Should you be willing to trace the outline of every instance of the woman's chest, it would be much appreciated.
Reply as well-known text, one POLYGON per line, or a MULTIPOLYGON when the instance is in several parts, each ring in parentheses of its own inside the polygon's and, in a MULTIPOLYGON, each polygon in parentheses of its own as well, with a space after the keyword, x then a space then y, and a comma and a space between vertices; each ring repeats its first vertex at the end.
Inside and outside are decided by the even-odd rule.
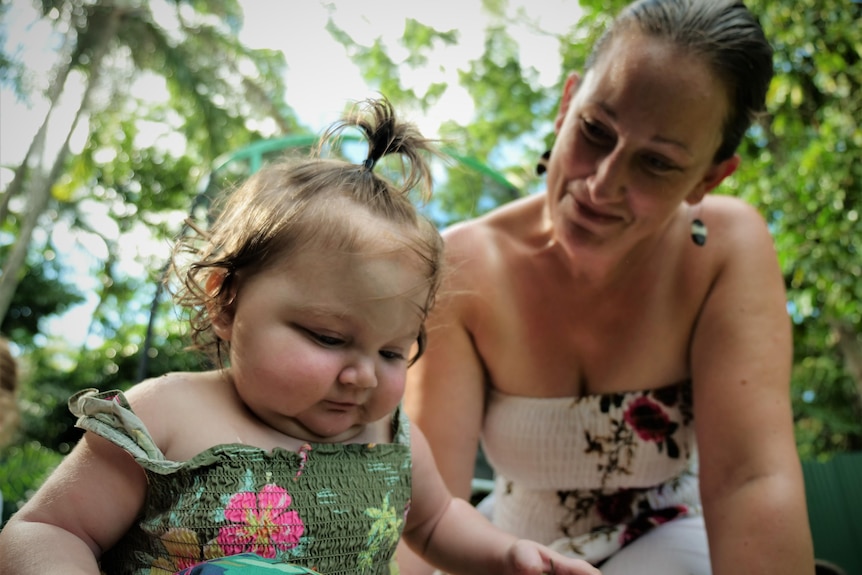
POLYGON ((487 301, 486 318, 477 328, 476 340, 492 386, 505 393, 538 397, 555 397, 652 389, 689 378, 688 350, 696 321, 698 307, 694 298, 688 298, 669 285, 609 294, 589 293, 563 289, 559 286, 538 286, 521 283, 499 293, 487 301))

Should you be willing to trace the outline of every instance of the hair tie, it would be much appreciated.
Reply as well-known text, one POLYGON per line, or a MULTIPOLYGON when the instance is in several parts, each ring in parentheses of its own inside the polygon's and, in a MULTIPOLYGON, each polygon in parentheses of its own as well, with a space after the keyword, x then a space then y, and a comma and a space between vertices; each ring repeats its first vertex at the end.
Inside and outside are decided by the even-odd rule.
POLYGON ((374 166, 375 166, 376 160, 370 156, 364 161, 363 165, 365 169, 369 170, 373 170, 374 166))

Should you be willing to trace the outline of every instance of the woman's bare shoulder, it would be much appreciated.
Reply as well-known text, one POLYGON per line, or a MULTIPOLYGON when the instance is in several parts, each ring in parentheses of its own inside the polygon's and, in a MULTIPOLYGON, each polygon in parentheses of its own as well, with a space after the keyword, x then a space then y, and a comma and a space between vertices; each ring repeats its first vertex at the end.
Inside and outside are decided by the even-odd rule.
POLYGON ((764 238, 764 232, 768 237, 769 231, 765 219, 761 213, 756 207, 742 199, 733 196, 721 195, 711 195, 704 199, 704 204, 701 210, 701 217, 709 228, 710 235, 714 235, 719 239, 725 239, 733 242, 740 241, 750 241, 758 237, 764 238))
POLYGON ((775 287, 774 297, 783 299, 781 272, 775 243, 767 221, 758 208, 738 198, 727 196, 715 196, 705 207, 702 220, 707 223, 709 231, 707 249, 711 241, 715 248, 714 267, 720 284, 726 289, 737 289, 747 292, 755 289, 754 284, 761 286, 756 289, 761 294, 767 283, 775 287))
POLYGON ((444 230, 443 234, 446 244, 447 256, 450 264, 474 266, 475 274, 484 274, 488 271, 485 266, 492 265, 512 250, 515 245, 524 241, 530 230, 535 229, 539 220, 544 202, 542 198, 537 196, 528 196, 503 205, 487 213, 475 218, 459 222, 444 230))

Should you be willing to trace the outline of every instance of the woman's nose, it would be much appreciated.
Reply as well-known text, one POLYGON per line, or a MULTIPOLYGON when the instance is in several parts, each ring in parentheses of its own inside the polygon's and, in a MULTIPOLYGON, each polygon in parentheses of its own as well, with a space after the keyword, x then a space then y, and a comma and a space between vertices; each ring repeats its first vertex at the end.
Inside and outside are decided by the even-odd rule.
POLYGON ((624 180, 624 166, 620 152, 616 148, 609 153, 598 158, 594 174, 587 179, 587 183, 591 201, 596 204, 611 203, 617 201, 623 194, 625 189, 624 180))
POLYGON ((344 367, 339 375, 339 382, 346 385, 351 385, 363 388, 371 388, 376 387, 377 383, 375 366, 374 362, 371 358, 363 357, 359 357, 344 367))

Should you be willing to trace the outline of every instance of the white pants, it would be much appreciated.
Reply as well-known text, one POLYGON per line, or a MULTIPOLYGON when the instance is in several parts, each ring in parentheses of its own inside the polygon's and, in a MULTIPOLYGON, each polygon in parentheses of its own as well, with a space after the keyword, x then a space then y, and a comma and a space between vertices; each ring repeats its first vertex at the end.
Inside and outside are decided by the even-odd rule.
MULTIPOLYGON (((607 559, 600 567, 602 575, 711 575, 711 569, 705 524, 702 516, 693 516, 674 520, 656 527, 607 559)), ((477 507, 488 519, 492 521, 493 507, 493 494, 480 501, 477 507)))
POLYGON ((703 517, 699 516, 674 520, 653 529, 616 553, 600 566, 603 575, 711 575, 708 545, 703 517))

